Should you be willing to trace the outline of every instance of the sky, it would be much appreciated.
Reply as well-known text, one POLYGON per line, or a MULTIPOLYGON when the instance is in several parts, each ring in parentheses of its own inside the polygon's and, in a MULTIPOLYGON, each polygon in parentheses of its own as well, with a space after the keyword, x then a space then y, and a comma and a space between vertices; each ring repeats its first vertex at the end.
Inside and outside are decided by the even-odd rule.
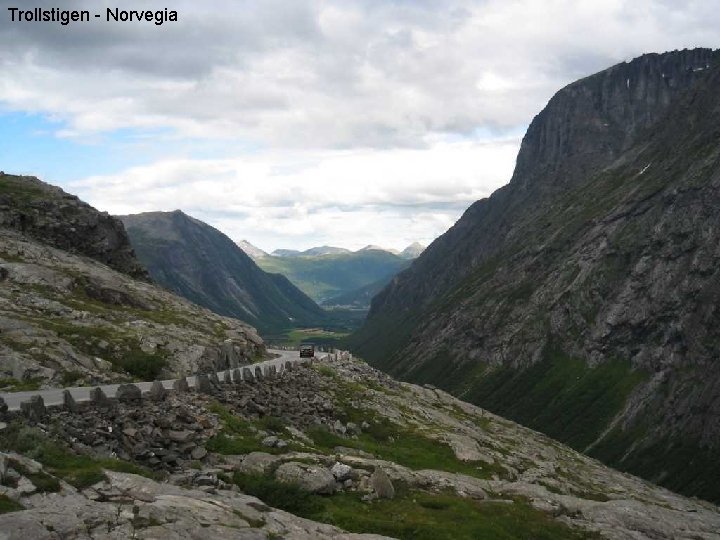
POLYGON ((528 124, 557 90, 578 79, 645 53, 720 45, 720 12, 718 0, 478 0, 261 0, 174 0, 178 22, 105 22, 105 9, 163 9, 169 4, 150 0, 0 0, 0 169, 10 173, 35 175, 112 214, 181 210, 216 227, 236 240, 246 239, 268 252, 280 248, 304 249, 325 244, 357 249, 370 243, 400 250, 416 240, 426 245, 450 227, 473 201, 487 196, 510 180, 520 142, 528 124), (7 7, 88 9, 103 16, 88 23, 11 22, 7 7))

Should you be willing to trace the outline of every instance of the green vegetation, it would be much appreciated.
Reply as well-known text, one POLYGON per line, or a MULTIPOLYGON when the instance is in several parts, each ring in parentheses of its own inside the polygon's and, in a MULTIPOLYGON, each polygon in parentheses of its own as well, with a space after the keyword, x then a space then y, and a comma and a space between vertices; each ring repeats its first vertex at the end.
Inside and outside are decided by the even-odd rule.
POLYGON ((589 454, 615 468, 645 477, 671 490, 691 496, 701 497, 716 504, 720 503, 720 483, 707 480, 720 478, 720 448, 710 448, 696 440, 665 437, 648 444, 642 442, 647 433, 644 427, 624 431, 616 428, 602 440, 591 450, 589 454), (626 450, 632 448, 631 453, 626 450))
POLYGON ((256 496, 267 504, 306 518, 335 525, 351 532, 375 533, 410 540, 437 540, 516 539, 553 540, 595 538, 591 534, 571 529, 520 500, 511 503, 480 502, 447 493, 429 493, 397 486, 396 498, 389 500, 377 500, 370 503, 362 501, 360 493, 341 493, 328 497, 311 494, 296 485, 280 482, 267 475, 249 475, 236 473, 233 479, 243 492, 256 496))
POLYGON ((369 250, 352 253, 331 254, 318 256, 282 257, 271 256, 260 258, 256 262, 264 271, 283 274, 296 286, 317 302, 321 303, 333 297, 350 293, 380 281, 387 280, 409 265, 409 261, 391 253, 377 250, 369 250))
POLYGON ((42 379, 32 378, 30 379, 20 380, 12 378, 0 378, 0 390, 4 392, 8 392, 29 391, 38 390, 40 387, 42 379))
POLYGON ((222 423, 222 428, 219 433, 207 441, 206 447, 209 451, 227 455, 245 454, 256 451, 262 451, 277 454, 281 454, 290 451, 301 451, 305 449, 292 441, 284 448, 269 448, 262 445, 258 430, 272 431, 279 434, 284 433, 286 424, 281 418, 267 416, 255 421, 251 421, 235 415, 220 403, 215 402, 209 405, 208 410, 218 415, 222 423))
POLYGON ((63 321, 40 320, 42 326, 57 333, 59 337, 67 341, 80 351, 91 356, 97 356, 105 358, 111 362, 115 369, 125 371, 140 380, 153 380, 158 377, 167 364, 167 352, 158 349, 154 352, 147 352, 142 349, 137 338, 133 336, 118 334, 117 329, 112 327, 79 325, 63 321), (119 346, 119 350, 113 350, 109 344, 119 346))
POLYGON ((17 511, 24 510, 23 506, 17 502, 7 497, 6 495, 0 494, 0 514, 2 514, 17 511))
POLYGON ((296 347, 303 342, 310 342, 320 346, 334 346, 349 335, 348 331, 319 328, 299 328, 290 330, 275 340, 286 346, 296 347))
MULTIPOLYGON (((74 454, 58 441, 50 438, 35 428, 24 427, 18 424, 13 424, 0 433, 0 449, 6 451, 15 451, 39 462, 53 475, 64 480, 80 490, 104 479, 103 469, 136 474, 152 478, 157 478, 154 473, 128 462, 114 459, 98 459, 74 454)), ((31 477, 27 471, 18 471, 27 476, 41 491, 57 491, 60 487, 57 479, 44 473, 40 473, 31 477)))
POLYGON ((477 403, 496 413, 538 430, 581 451, 598 438, 613 417, 622 409, 629 394, 646 376, 643 372, 631 370, 629 362, 609 361, 591 368, 584 361, 571 358, 556 349, 549 348, 545 354, 544 360, 522 371, 503 367, 485 374, 473 382, 471 387, 463 394, 464 399, 477 403))

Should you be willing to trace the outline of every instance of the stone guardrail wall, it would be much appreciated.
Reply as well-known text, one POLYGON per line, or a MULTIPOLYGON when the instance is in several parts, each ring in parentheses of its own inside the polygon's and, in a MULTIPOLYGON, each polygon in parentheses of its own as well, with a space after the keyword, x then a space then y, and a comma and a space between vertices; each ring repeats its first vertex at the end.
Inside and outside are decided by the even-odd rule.
MULTIPOLYGON (((308 364, 319 359, 315 358, 297 358, 290 360, 271 360, 257 364, 252 364, 215 373, 203 373, 166 381, 155 381, 151 383, 132 383, 100 386, 89 389, 89 399, 76 399, 68 389, 62 390, 62 404, 46 406, 42 394, 45 391, 39 390, 37 395, 30 396, 27 400, 20 403, 20 413, 31 423, 39 422, 46 417, 47 408, 59 407, 71 411, 78 411, 79 403, 88 402, 99 407, 109 407, 114 400, 122 402, 138 402, 145 398, 154 401, 163 401, 169 392, 185 393, 193 389, 198 392, 213 395, 222 384, 233 384, 241 381, 250 382, 277 377, 284 371, 292 371, 300 364, 308 364), (104 389, 117 386, 114 396, 109 396, 104 389), (146 386, 151 385, 144 393, 140 385, 146 386)), ((352 359, 352 354, 347 351, 334 350, 325 354, 323 359, 329 362, 352 359)), ((0 396, 0 420, 6 419, 7 415, 11 414, 5 401, 0 396)))
MULTIPOLYGON (((89 399, 76 399, 69 389, 56 389, 62 392, 62 403, 46 406, 42 393, 47 391, 39 390, 37 394, 20 403, 20 416, 24 416, 30 423, 38 422, 46 417, 48 408, 58 407, 77 412, 80 403, 87 403, 99 407, 109 407, 114 401, 127 402, 138 402, 144 399, 155 401, 163 401, 169 392, 182 393, 193 391, 208 394, 214 394, 222 384, 233 384, 241 381, 250 382, 274 378, 286 371, 296 370, 299 364, 308 364, 318 360, 318 358, 298 358, 289 360, 276 359, 257 364, 251 364, 215 373, 203 373, 172 380, 100 386, 89 389, 89 399), (107 388, 115 389, 114 396, 108 395, 107 388), (141 386, 146 387, 150 387, 144 392, 141 386)), ((0 396, 0 421, 5 419, 15 411, 8 411, 8 406, 0 396)), ((349 354, 336 352, 323 355, 326 360, 336 360, 349 354)))

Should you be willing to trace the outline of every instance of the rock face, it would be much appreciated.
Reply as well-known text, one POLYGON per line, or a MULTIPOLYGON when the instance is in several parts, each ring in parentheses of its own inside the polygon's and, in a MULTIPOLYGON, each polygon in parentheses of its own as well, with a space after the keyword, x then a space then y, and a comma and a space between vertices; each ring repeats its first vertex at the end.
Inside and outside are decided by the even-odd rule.
POLYGON ((135 256, 121 221, 103 212, 99 212, 73 195, 66 193, 60 188, 46 184, 34 177, 8 175, 0 173, 0 228, 14 229, 24 235, 71 253, 81 254, 99 261, 119 271, 138 279, 149 280, 147 272, 135 256))
POLYGON ((719 474, 720 364, 716 361, 720 340, 720 313, 716 308, 720 292, 720 174, 718 141, 720 120, 720 70, 717 52, 700 49, 642 56, 572 84, 560 91, 533 121, 523 141, 511 182, 488 198, 474 203, 451 229, 432 244, 414 263, 375 298, 366 325, 353 339, 353 347, 375 365, 410 380, 432 383, 547 433, 623 469, 634 471, 683 491, 720 501, 720 489, 708 479, 719 474))
MULTIPOLYGON (((133 278, 134 271, 120 272, 107 265, 117 259, 100 262, 87 256, 93 243, 80 240, 101 230, 99 224, 86 233, 78 222, 100 214, 69 196, 67 206, 59 206, 69 216, 65 236, 74 238, 85 247, 83 254, 77 245, 73 253, 52 246, 54 234, 60 235, 61 228, 50 203, 57 204, 62 192, 35 180, 3 175, 0 179, 0 233, 0 379, 37 380, 58 385, 90 385, 103 382, 121 382, 132 376, 147 380, 205 371, 236 368, 265 353, 263 342, 253 328, 238 320, 214 314, 147 282, 133 278), (35 239, 47 231, 47 243, 35 239), (37 208, 47 208, 49 217, 44 217, 37 208), (69 230, 77 226, 76 234, 69 230)), ((113 220, 120 232, 123 225, 113 220)))
POLYGON ((235 317, 253 324, 261 331, 277 331, 298 324, 317 325, 327 320, 324 311, 283 276, 265 272, 229 238, 216 229, 179 211, 171 212, 154 212, 121 217, 140 260, 145 264, 154 280, 183 297, 225 316, 235 317))

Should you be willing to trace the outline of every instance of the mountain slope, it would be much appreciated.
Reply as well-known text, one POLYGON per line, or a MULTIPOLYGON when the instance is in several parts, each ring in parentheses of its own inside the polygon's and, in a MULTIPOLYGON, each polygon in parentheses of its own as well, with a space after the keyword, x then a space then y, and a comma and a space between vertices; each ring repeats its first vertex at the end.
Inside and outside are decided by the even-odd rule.
POLYGON ((105 212, 99 212, 73 195, 67 193, 58 187, 47 184, 34 177, 9 175, 0 172, 0 227, 17 231, 23 235, 72 253, 88 256, 132 277, 145 280, 149 279, 147 272, 136 258, 122 224, 119 220, 105 212))
POLYGON ((398 256, 382 250, 363 250, 355 252, 341 253, 316 256, 298 256, 266 257, 257 261, 258 265, 266 271, 283 274, 294 284, 319 303, 326 304, 331 297, 353 291, 382 279, 388 279, 406 266, 408 262, 398 256))
POLYGON ((268 253, 255 246, 246 240, 242 240, 236 243, 247 255, 254 259, 256 259, 268 256, 268 253))
POLYGON ((720 296, 720 144, 720 75, 716 51, 702 49, 644 56, 569 85, 555 95, 530 126, 522 144, 511 183, 470 207, 459 221, 374 299, 367 323, 353 339, 353 347, 378 366, 410 380, 431 382, 619 466, 688 493, 720 501, 720 488, 710 479, 720 474, 720 364, 716 361, 720 340, 720 313, 715 307, 720 296))
POLYGON ((33 178, 4 175, 0 179, 3 205, 0 209, 0 222, 25 224, 26 229, 0 227, 0 390, 30 389, 42 385, 69 385, 127 381, 133 377, 149 380, 233 366, 249 362, 264 352, 263 343, 253 328, 238 320, 216 315, 143 280, 138 280, 111 267, 108 263, 142 277, 148 275, 132 254, 122 223, 100 212, 55 188, 33 178), (38 230, 48 231, 46 243, 38 239, 38 230), (69 245, 68 250, 58 249, 58 245, 69 245))
POLYGON ((273 332, 300 325, 319 325, 327 319, 324 311, 282 276, 269 274, 263 271, 231 240, 216 229, 179 211, 169 212, 154 212, 121 217, 140 260, 145 264, 154 280, 180 295, 223 315, 240 318, 253 324, 262 332, 273 332))

